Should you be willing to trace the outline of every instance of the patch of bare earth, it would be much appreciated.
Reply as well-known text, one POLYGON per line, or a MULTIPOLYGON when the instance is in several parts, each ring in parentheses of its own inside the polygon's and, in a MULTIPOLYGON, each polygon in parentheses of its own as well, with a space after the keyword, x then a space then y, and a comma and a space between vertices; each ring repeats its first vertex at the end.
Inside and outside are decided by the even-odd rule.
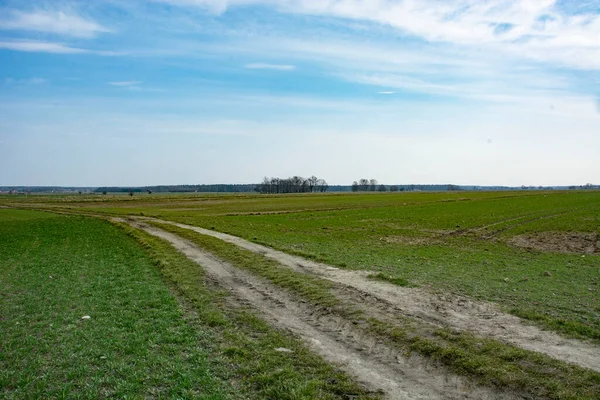
POLYGON ((427 245, 441 242, 433 237, 419 236, 406 236, 396 235, 394 236, 389 236, 382 238, 382 241, 385 241, 386 243, 395 244, 410 245, 412 246, 427 245))
POLYGON ((475 301, 469 298, 449 293, 438 293, 422 288, 401 287, 387 283, 368 279, 369 271, 352 271, 344 270, 289 254, 230 235, 201 228, 167 221, 156 220, 220 239, 273 259, 295 271, 311 274, 358 291, 376 300, 379 308, 386 310, 388 314, 398 314, 417 318, 428 323, 461 331, 468 331, 480 336, 496 339, 525 349, 542 353, 559 360, 572 363, 600 372, 600 348, 590 343, 578 340, 565 338, 557 334, 526 323, 518 317, 505 313, 494 303, 475 301))
POLYGON ((523 397, 518 395, 482 387, 475 385, 467 379, 453 374, 441 367, 432 365, 427 359, 414 355, 409 357, 375 337, 368 334, 353 323, 326 309, 314 307, 267 282, 261 278, 234 267, 205 252, 194 244, 173 234, 141 222, 121 221, 168 241, 177 249, 205 269, 208 275, 220 285, 232 293, 241 304, 249 304, 267 321, 278 328, 290 331, 300 338, 314 351, 330 362, 351 374, 359 382, 372 391, 383 392, 388 399, 518 399, 523 397))
POLYGON ((599 244, 600 238, 597 233, 575 232, 541 232, 541 233, 517 235, 509 239, 507 242, 512 245, 518 247, 545 252, 553 252, 582 254, 592 254, 600 252, 599 244))

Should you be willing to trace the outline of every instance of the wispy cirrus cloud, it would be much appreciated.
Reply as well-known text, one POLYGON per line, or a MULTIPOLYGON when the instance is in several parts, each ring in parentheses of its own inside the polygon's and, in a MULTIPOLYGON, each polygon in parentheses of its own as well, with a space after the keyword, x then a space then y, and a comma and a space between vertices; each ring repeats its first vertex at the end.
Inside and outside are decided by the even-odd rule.
POLYGON ((36 77, 32 77, 34 78, 22 79, 8 78, 4 79, 4 85, 39 85, 43 84, 47 82, 47 79, 36 77))
POLYGON ((296 66, 292 65, 275 64, 267 63, 250 63, 245 65, 245 68, 250 69, 261 69, 272 70, 287 71, 291 71, 296 69, 296 66))
POLYGON ((0 41, 0 49, 5 49, 14 51, 42 53, 63 54, 87 54, 103 56, 122 56, 128 53, 119 51, 86 49, 77 47, 73 47, 63 43, 29 40, 23 40, 17 39, 15 40, 8 40, 0 41))
POLYGON ((330 17, 383 25, 396 29, 401 33, 424 39, 429 42, 439 42, 470 46, 493 46, 497 51, 539 61, 556 62, 577 68, 590 69, 600 68, 600 16, 594 7, 580 8, 576 14, 566 12, 558 0, 450 0, 442 2, 435 0, 391 0, 369 1, 341 0, 336 1, 290 0, 154 0, 178 6, 193 6, 222 14, 238 6, 263 5, 283 13, 330 17))
POLYGON ((58 54, 68 54, 85 53, 89 51, 87 50, 69 46, 62 43, 22 40, 13 40, 9 41, 0 41, 0 49, 7 49, 16 51, 31 52, 55 53, 58 54))
POLYGON ((100 33, 104 33, 112 31, 107 28, 94 21, 82 17, 72 12, 37 10, 28 12, 17 10, 12 10, 7 13, 5 17, 0 19, 0 30, 14 30, 31 31, 56 34, 81 38, 91 38, 100 33))
MULTIPOLYGON (((0 50, 1 78, 12 77, 16 80, 0 89, 0 135, 5 142, 0 147, 2 171, 11 171, 10 156, 26 171, 15 183, 34 182, 42 171, 50 183, 83 171, 69 157, 57 163, 55 151, 86 156, 100 154, 93 162, 106 167, 106 155, 137 158, 138 168, 129 168, 131 182, 196 180, 251 181, 266 174, 314 173, 343 184, 367 173, 385 181, 470 181, 474 183, 545 183, 589 181, 599 176, 598 143, 600 57, 599 0, 583 2, 568 0, 97 0, 0 0, 0 49, 40 54, 17 54, 0 50), (254 165, 251 155, 267 150, 277 158, 265 158, 263 167, 243 168, 239 165, 254 165), (301 155, 316 148, 321 152, 309 164, 301 155), (89 60, 94 55, 123 55, 132 57, 89 60), (143 152, 136 152, 141 137, 149 138, 143 152), (31 76, 47 78, 53 85, 40 85, 31 76), (398 149, 411 149, 406 157, 398 157, 398 149), (330 146, 345 147, 331 155, 330 146), (71 82, 66 79, 86 76, 84 80, 71 82), (198 149, 211 149, 197 158, 198 149), (363 164, 352 161, 367 157, 363 164)), ((116 167, 104 177, 108 186, 125 175, 116 162, 116 167)), ((98 168, 81 182, 89 184, 108 169, 98 168)))

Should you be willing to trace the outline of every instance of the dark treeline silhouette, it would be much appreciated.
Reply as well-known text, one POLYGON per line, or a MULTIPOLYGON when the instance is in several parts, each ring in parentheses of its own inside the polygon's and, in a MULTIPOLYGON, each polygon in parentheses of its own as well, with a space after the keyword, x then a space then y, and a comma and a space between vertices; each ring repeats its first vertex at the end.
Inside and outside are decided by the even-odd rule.
POLYGON ((253 184, 204 184, 202 185, 167 185, 138 187, 99 187, 93 191, 97 193, 130 193, 128 192, 136 193, 147 192, 148 194, 157 193, 183 193, 187 192, 220 193, 244 193, 253 192, 255 185, 253 184))
POLYGON ((373 191, 384 192, 391 191, 389 192, 408 191, 455 191, 464 190, 461 186, 450 184, 446 184, 438 185, 440 184, 424 185, 390 185, 378 184, 377 179, 369 179, 363 178, 358 181, 354 181, 350 187, 344 186, 332 186, 329 191, 348 191, 349 188, 352 192, 373 191))
MULTIPOLYGON (((205 193, 249 193, 259 191, 264 182, 258 185, 254 184, 216 184, 194 185, 169 185, 138 187, 72 187, 50 186, 0 186, 0 193, 4 194, 23 195, 35 193, 49 193, 82 194, 95 193, 99 194, 116 193, 188 193, 192 192, 205 193)), ((417 184, 395 185, 379 185, 376 180, 368 180, 364 179, 351 185, 329 185, 323 180, 324 185, 310 189, 303 185, 300 186, 302 190, 289 192, 285 191, 278 193, 297 193, 305 191, 324 192, 381 191, 399 192, 408 191, 508 191, 523 190, 527 191, 542 190, 600 190, 600 185, 590 183, 582 185, 560 186, 485 186, 442 184, 417 184), (374 181, 374 186, 371 181, 374 181)))
POLYGON ((325 192, 328 190, 329 186, 325 180, 312 176, 308 178, 304 178, 299 176, 294 176, 286 179, 265 177, 262 183, 256 185, 255 191, 259 193, 268 194, 291 193, 296 193, 325 192))
POLYGON ((351 187, 353 192, 362 191, 387 191, 387 187, 384 185, 378 185, 378 181, 375 179, 369 179, 363 178, 358 181, 354 181, 351 187))
POLYGON ((354 181, 351 188, 353 192, 362 191, 375 191, 377 187, 377 183, 378 183, 376 179, 369 179, 363 178, 358 181, 354 181))

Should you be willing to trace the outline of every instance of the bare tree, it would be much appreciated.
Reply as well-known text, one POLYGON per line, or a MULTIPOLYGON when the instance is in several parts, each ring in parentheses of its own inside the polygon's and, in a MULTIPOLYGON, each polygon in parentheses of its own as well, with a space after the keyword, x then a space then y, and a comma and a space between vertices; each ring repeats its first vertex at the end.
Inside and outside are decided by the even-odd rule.
POLYGON ((327 191, 329 186, 328 186, 327 182, 323 179, 318 179, 316 185, 317 191, 321 192, 322 193, 327 191))
POLYGON ((357 181, 354 181, 352 185, 352 192, 357 192, 359 189, 359 185, 357 181))
POLYGON ((301 188, 304 182, 304 178, 303 178, 299 176, 295 176, 290 179, 291 181, 292 189, 292 193, 297 193, 301 192, 301 188))
POLYGON ((370 179, 369 184, 369 190, 371 191, 375 191, 378 183, 376 179, 370 179))
POLYGON ((378 189, 379 192, 385 192, 387 191, 387 187, 385 185, 381 184, 378 189))
POLYGON ((364 178, 361 178, 359 182, 359 190, 362 191, 367 191, 369 188, 369 180, 364 178))
POLYGON ((390 186, 390 191, 392 192, 396 192, 398 191, 398 187, 397 185, 394 185, 390 186))
POLYGON ((316 189, 317 183, 319 179, 315 176, 313 175, 307 179, 308 187, 309 191, 311 192, 316 191, 316 189))

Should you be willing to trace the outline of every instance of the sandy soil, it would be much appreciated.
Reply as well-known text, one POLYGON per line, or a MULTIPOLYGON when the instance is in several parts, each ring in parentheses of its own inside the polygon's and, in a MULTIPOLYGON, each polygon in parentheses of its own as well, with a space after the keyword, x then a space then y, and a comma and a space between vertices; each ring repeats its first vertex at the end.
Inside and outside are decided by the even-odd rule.
POLYGON ((128 222, 134 227, 166 240, 181 252, 204 268, 209 276, 232 293, 242 302, 251 304, 265 319, 278 328, 290 331, 305 341, 310 348, 330 362, 345 370, 372 391, 382 391, 388 399, 515 399, 523 398, 515 394, 496 391, 474 385, 464 378, 452 374, 440 367, 430 365, 429 361, 417 356, 406 357, 390 347, 365 333, 350 322, 325 310, 312 307, 305 302, 297 300, 260 278, 240 270, 208 254, 190 242, 175 235, 138 221, 128 221, 117 219, 122 222, 128 222))
POLYGON ((373 297, 380 303, 379 305, 390 312, 417 318, 429 323, 462 331, 468 331, 478 335, 493 338, 526 349, 546 354, 554 358, 571 363, 600 372, 600 348, 591 343, 562 337, 557 334, 526 323, 518 317, 502 312, 498 306, 492 303, 474 301, 468 298, 448 293, 437 293, 421 288, 405 288, 383 282, 368 280, 368 271, 348 271, 322 264, 247 241, 238 237, 193 226, 160 220, 163 222, 217 238, 273 259, 294 270, 318 276, 373 297))

